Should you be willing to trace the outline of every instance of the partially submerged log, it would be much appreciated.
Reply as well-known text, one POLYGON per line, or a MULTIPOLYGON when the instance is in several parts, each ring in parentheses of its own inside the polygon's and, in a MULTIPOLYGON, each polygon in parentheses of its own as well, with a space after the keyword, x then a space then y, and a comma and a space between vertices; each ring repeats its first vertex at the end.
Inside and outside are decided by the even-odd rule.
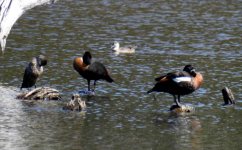
POLYGON ((40 87, 35 89, 34 89, 26 93, 27 92, 23 93, 22 93, 18 95, 17 94, 17 99, 30 100, 59 100, 61 99, 59 91, 55 89, 48 87, 40 87))
POLYGON ((227 87, 226 87, 222 89, 222 93, 224 101, 224 104, 222 105, 230 105, 235 104, 235 99, 233 94, 231 90, 232 89, 230 89, 227 87))
POLYGON ((86 104, 84 100, 82 100, 79 94, 73 94, 72 99, 62 108, 65 110, 77 111, 81 111, 86 109, 86 104))
POLYGON ((172 105, 170 109, 170 111, 177 113, 188 113, 195 112, 195 108, 191 106, 187 105, 183 105, 180 107, 176 105, 172 105))

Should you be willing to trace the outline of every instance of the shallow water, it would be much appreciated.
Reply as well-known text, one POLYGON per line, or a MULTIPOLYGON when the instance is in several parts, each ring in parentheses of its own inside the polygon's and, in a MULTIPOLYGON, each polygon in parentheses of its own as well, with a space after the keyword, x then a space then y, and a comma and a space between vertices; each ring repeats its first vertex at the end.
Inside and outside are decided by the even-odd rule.
POLYGON ((37 7, 23 15, 14 26, 8 39, 5 54, 0 56, 0 112, 0 149, 110 149, 237 149, 241 148, 242 120, 242 93, 241 89, 242 57, 241 29, 242 19, 241 13, 242 9, 241 2, 237 1, 175 1, 116 1, 107 0, 97 1, 74 1, 60 1, 54 5, 37 7), (172 103, 172 96, 163 93, 146 95, 146 91, 150 89, 154 83, 153 78, 169 71, 180 70, 187 64, 193 64, 199 72, 203 74, 205 81, 201 88, 193 94, 182 97, 182 102, 196 107, 196 112, 192 114, 179 116, 172 114, 168 111, 172 103), (95 60, 104 63, 110 71, 115 83, 109 83, 101 81, 97 83, 96 95, 92 97, 82 96, 89 103, 86 112, 75 112, 63 111, 62 107, 70 98, 73 93, 87 88, 86 82, 73 70, 72 61, 75 56, 82 56, 85 50, 91 51, 95 60), (22 80, 23 71, 29 60, 40 53, 48 56, 49 62, 37 86, 50 86, 61 91, 64 100, 59 102, 49 101, 29 102, 16 100, 15 97, 22 80), (120 41, 121 45, 137 44, 138 48, 135 54, 123 55, 114 55, 110 48, 114 40, 120 41), (225 86, 231 87, 236 99, 236 107, 222 107, 223 100, 221 90, 225 86))

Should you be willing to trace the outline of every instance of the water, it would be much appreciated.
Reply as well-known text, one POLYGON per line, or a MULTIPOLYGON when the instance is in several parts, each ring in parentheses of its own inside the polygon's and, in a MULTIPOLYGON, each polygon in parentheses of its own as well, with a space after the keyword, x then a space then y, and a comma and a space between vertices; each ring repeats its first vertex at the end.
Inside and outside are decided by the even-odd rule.
POLYGON ((23 15, 14 26, 8 39, 5 54, 0 56, 0 90, 2 94, 0 98, 0 149, 83 149, 240 149, 242 137, 241 117, 242 113, 241 69, 242 55, 241 45, 242 21, 241 12, 242 8, 241 1, 156 1, 113 1, 109 0, 95 1, 60 1, 54 5, 37 7, 23 15), (144 94, 154 85, 153 79, 162 73, 181 69, 187 64, 193 64, 199 72, 203 74, 205 81, 201 88, 196 92, 181 99, 183 103, 190 104, 197 108, 195 113, 183 116, 172 115, 168 110, 172 103, 172 96, 163 93, 151 95, 144 94), (92 97, 83 97, 88 106, 85 113, 63 111, 62 107, 70 98, 73 93, 87 88, 87 83, 73 70, 72 61, 75 56, 82 56, 85 50, 91 51, 95 61, 103 62, 110 71, 115 83, 109 83, 101 81, 97 83, 96 95, 92 97), (63 96, 63 101, 50 101, 29 102, 16 100, 15 96, 19 92, 18 88, 21 84, 24 68, 33 56, 41 54, 48 55, 49 62, 37 86, 49 86, 60 90, 63 96), (111 44, 116 40, 122 44, 137 44, 138 48, 135 54, 117 56, 111 52, 111 44), (221 90, 225 86, 231 87, 236 99, 236 107, 222 107, 223 100, 221 90))

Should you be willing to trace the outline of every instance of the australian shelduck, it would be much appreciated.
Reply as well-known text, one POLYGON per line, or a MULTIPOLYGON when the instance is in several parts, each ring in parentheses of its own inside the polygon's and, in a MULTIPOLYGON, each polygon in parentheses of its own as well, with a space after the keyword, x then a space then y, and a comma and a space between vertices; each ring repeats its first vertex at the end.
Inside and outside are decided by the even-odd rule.
POLYGON ((93 91, 95 90, 96 82, 99 80, 105 80, 110 83, 114 81, 110 76, 108 71, 104 65, 102 63, 98 62, 91 62, 92 58, 92 56, 90 52, 86 51, 83 56, 84 57, 76 57, 73 62, 73 66, 76 71, 85 79, 87 80, 88 84, 88 91, 90 91, 90 81, 93 80, 94 80, 94 87, 93 91))
POLYGON ((25 69, 24 75, 23 77, 23 81, 20 89, 25 88, 31 88, 33 86, 37 87, 35 86, 36 82, 41 74, 43 73, 43 65, 44 67, 47 63, 47 60, 45 56, 41 55, 37 56, 39 57, 33 57, 32 60, 25 69))
POLYGON ((161 76, 154 79, 157 81, 157 82, 153 88, 146 93, 157 92, 162 92, 169 93, 174 96, 174 101, 178 107, 181 107, 180 100, 180 96, 189 94, 193 92, 198 89, 201 85, 203 81, 203 78, 201 74, 197 72, 195 72, 195 70, 192 65, 186 65, 183 70, 184 71, 178 72, 172 72, 161 76))

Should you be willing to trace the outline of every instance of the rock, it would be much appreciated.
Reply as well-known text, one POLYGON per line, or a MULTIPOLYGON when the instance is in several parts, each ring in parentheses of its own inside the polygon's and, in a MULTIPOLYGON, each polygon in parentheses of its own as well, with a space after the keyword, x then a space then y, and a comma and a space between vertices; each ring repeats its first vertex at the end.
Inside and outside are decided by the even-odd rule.
POLYGON ((180 107, 176 105, 172 105, 170 109, 172 112, 179 113, 188 113, 195 112, 195 108, 191 106, 187 105, 183 105, 180 107))
POLYGON ((72 99, 62 108, 65 110, 77 111, 81 111, 86 109, 86 105, 85 101, 82 100, 79 94, 73 94, 72 99))
POLYGON ((41 87, 34 89, 28 92, 27 92, 17 95, 17 99, 28 100, 59 100, 61 99, 59 91, 55 89, 47 87, 41 87))

